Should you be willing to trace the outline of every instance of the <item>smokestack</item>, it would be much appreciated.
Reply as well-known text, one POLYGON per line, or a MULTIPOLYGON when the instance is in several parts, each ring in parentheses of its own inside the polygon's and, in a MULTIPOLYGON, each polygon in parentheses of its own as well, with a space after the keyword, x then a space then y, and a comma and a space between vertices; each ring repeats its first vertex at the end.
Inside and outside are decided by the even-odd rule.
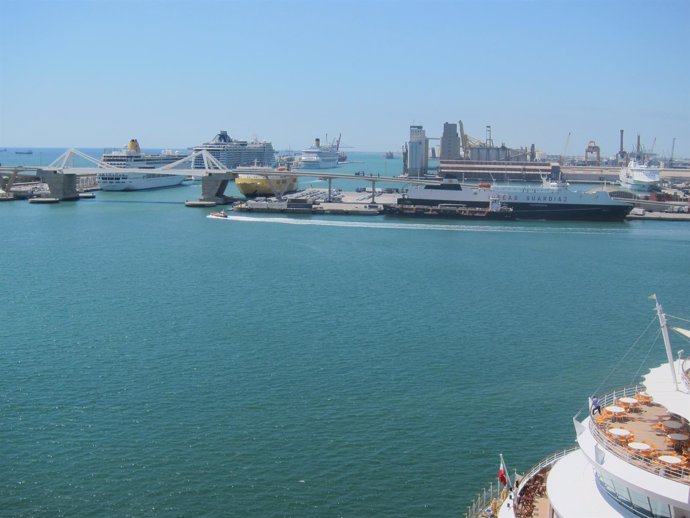
POLYGON ((320 147, 320 138, 315 138, 315 147, 320 147))
POLYGON ((624 131, 622 128, 620 131, 620 148, 619 153, 621 157, 623 155, 624 147, 624 131))

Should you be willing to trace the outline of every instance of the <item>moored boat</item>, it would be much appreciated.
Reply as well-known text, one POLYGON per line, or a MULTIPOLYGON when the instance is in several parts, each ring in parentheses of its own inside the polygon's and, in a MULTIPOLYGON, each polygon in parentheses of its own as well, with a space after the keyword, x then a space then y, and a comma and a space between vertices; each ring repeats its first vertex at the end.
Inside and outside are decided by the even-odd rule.
POLYGON ((289 171, 284 167, 273 168, 269 167, 251 166, 253 167, 242 167, 236 169, 237 175, 235 179, 235 184, 237 188, 245 197, 250 198, 265 196, 279 196, 297 191, 298 187, 298 177, 291 174, 278 174, 289 171), (270 175, 264 173, 275 173, 270 175))
MULTIPOLYGON (((193 147, 194 153, 205 149, 216 159, 228 169, 232 169, 253 164, 266 167, 273 165, 275 158, 275 151, 270 141, 260 141, 256 138, 251 141, 247 141, 231 138, 226 130, 222 130, 210 141, 193 147)), ((200 157, 195 160, 196 167, 202 167, 202 160, 200 157)))
POLYGON ((175 186, 180 185, 186 178, 181 175, 141 172, 130 172, 126 169, 154 169, 171 164, 184 158, 186 154, 169 150, 165 150, 158 154, 146 154, 142 152, 137 139, 131 139, 124 149, 104 153, 100 159, 107 167, 115 169, 122 169, 122 171, 107 171, 97 173, 97 180, 101 189, 105 191, 133 191, 175 186))
MULTIPOLYGON (((690 515, 690 361, 678 351, 676 360, 672 349, 666 315, 657 300, 656 313, 666 353, 666 362, 649 370, 640 383, 596 395, 584 401, 583 410, 573 418, 577 445, 548 456, 521 476, 512 479, 501 455, 498 482, 472 504, 465 515, 471 518, 494 516, 499 518, 558 517, 653 517, 676 518, 690 515)), ((680 336, 690 339, 690 330, 673 326, 680 336)), ((649 339, 655 341, 656 334, 649 339)))
POLYGON ((626 165, 622 167, 619 174, 619 178, 621 185, 631 190, 644 191, 650 191, 659 189, 660 183, 660 168, 658 167, 643 163, 640 163, 633 159, 626 165))
POLYGON ((612 198, 606 190, 596 190, 587 192, 574 190, 567 184, 545 180, 540 184, 517 183, 511 184, 482 184, 475 186, 464 185, 454 179, 444 179, 438 183, 432 183, 410 189, 398 200, 398 204, 437 206, 444 204, 463 204, 469 207, 488 207, 492 197, 497 197, 501 204, 512 209, 515 219, 576 220, 605 221, 623 221, 632 208, 632 204, 625 201, 612 198))
POLYGON ((333 144, 321 145, 320 139, 316 137, 314 145, 304 150, 300 158, 300 167, 304 169, 325 169, 337 167, 340 160, 339 153, 340 136, 333 144))

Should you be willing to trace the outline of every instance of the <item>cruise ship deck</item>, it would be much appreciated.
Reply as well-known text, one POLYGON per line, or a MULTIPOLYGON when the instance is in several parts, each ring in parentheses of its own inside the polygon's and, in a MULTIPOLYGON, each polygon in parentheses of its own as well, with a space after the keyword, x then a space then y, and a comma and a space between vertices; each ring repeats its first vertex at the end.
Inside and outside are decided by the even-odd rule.
MULTIPOLYGON (((595 490, 596 481, 585 452, 589 450, 596 453, 597 445, 615 457, 607 461, 612 467, 616 464, 634 466, 643 470, 630 480, 643 489, 666 484, 666 489, 682 494, 690 493, 690 422, 673 410, 687 412, 681 405, 687 404, 667 380, 667 365, 652 369, 645 379, 645 387, 639 385, 615 390, 600 398, 601 412, 592 415, 583 422, 592 434, 581 434, 580 448, 564 452, 558 457, 564 460, 554 465, 554 461, 541 463, 535 474, 525 475, 526 483, 520 488, 511 508, 504 503, 502 511, 498 516, 514 516, 518 518, 531 518, 548 516, 549 509, 555 499, 586 512, 582 506, 586 503, 588 509, 594 513, 606 511, 606 516, 610 515, 611 509, 604 495, 595 490), (577 483, 593 485, 589 495, 600 494, 601 502, 594 498, 587 501, 575 500, 568 503, 576 493, 560 490, 571 486, 560 482, 564 479, 571 478, 574 471, 583 474, 577 483), (653 399, 650 393, 657 394, 657 400, 653 399), (664 480, 676 483, 669 486, 664 480)), ((678 384, 690 393, 690 358, 683 362, 678 384)))
POLYGON ((502 518, 542 518, 550 516, 647 516, 647 511, 659 516, 667 516, 662 508, 656 509, 660 502, 690 502, 690 410, 687 405, 690 394, 690 358, 673 362, 677 383, 671 378, 668 363, 652 369, 643 377, 643 384, 616 389, 598 397, 602 413, 592 411, 580 422, 574 418, 578 445, 549 456, 522 475, 515 483, 514 491, 495 485, 468 510, 468 517, 491 516, 502 518), (602 467, 598 476, 592 466, 602 467), (646 498, 653 495, 654 504, 646 498))

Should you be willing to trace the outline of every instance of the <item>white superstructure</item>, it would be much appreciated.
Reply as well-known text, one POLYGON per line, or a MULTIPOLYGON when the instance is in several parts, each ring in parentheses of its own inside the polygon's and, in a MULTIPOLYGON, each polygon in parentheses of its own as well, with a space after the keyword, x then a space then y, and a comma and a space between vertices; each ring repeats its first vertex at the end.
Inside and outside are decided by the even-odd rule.
POLYGON ((319 138, 316 138, 313 146, 303 150, 300 160, 302 169, 324 169, 337 167, 339 160, 339 149, 340 137, 335 143, 323 146, 321 146, 319 138))
MULTIPOLYGON (((688 518, 690 514, 690 360, 682 358, 682 351, 678 351, 675 359, 671 346, 666 315, 657 301, 656 310, 666 351, 667 362, 650 370, 640 384, 597 395, 590 400, 589 411, 584 419, 574 418, 577 446, 549 457, 529 471, 514 485, 502 475, 501 482, 509 486, 477 501, 468 511, 469 518, 487 517, 492 514, 498 518, 549 517, 633 517, 688 518)), ((690 331, 673 327, 681 335, 690 339, 690 331)), ((505 465, 501 459, 501 472, 505 465)))
POLYGON ((622 167, 619 176, 621 185, 629 189, 647 191, 653 190, 658 188, 660 184, 660 168, 655 166, 651 166, 647 164, 639 163, 632 159, 626 166, 622 167))
MULTIPOLYGON (((265 141, 260 141, 255 139, 250 142, 231 138, 226 131, 221 131, 210 141, 193 147, 194 152, 206 150, 216 159, 222 164, 229 169, 234 169, 241 166, 249 166, 253 165, 262 166, 272 166, 275 161, 275 152, 271 142, 265 141)), ((196 163, 196 167, 201 167, 201 158, 196 163)))
POLYGON ((143 154, 136 138, 132 139, 124 149, 109 152, 102 155, 101 162, 112 168, 122 168, 123 172, 102 172, 97 174, 97 180, 101 189, 105 191, 132 191, 174 186, 181 184, 184 180, 183 176, 176 175, 152 174, 137 172, 127 172, 127 169, 154 169, 170 164, 184 158, 185 154, 175 151, 165 150, 158 154, 143 154))

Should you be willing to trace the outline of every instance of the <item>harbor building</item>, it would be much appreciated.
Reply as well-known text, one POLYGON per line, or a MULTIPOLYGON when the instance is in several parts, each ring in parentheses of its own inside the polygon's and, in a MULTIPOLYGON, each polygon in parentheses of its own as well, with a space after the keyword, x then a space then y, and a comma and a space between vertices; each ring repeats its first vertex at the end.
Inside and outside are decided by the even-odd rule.
MULTIPOLYGON (((215 158, 227 168, 232 169, 242 166, 270 166, 274 164, 275 158, 275 152, 271 142, 254 140, 250 142, 231 138, 226 131, 221 130, 211 141, 194 147, 192 151, 197 152, 202 150, 206 150, 215 158)), ((196 158, 195 167, 203 167, 202 158, 196 158)))
POLYGON ((453 123, 449 123, 445 122, 441 141, 440 160, 460 160, 460 140, 457 128, 457 124, 453 123))
POLYGON ((560 164, 554 162, 492 161, 457 160, 441 160, 438 170, 438 176, 450 179, 456 179, 462 182, 509 181, 541 182, 545 179, 558 180, 561 176, 560 164))
POLYGON ((480 140, 465 133, 462 119, 456 124, 445 123, 443 135, 441 141, 442 149, 440 161, 438 168, 438 176, 472 182, 477 181, 507 181, 511 180, 539 182, 546 178, 553 179, 559 179, 560 171, 557 165, 547 162, 537 162, 535 146, 516 148, 511 148, 503 144, 499 146, 494 145, 491 126, 487 124, 485 141, 480 140))
POLYGON ((410 138, 408 143, 407 160, 406 168, 408 176, 413 177, 417 177, 425 175, 428 169, 429 146, 425 131, 421 125, 412 125, 410 128, 410 138))

